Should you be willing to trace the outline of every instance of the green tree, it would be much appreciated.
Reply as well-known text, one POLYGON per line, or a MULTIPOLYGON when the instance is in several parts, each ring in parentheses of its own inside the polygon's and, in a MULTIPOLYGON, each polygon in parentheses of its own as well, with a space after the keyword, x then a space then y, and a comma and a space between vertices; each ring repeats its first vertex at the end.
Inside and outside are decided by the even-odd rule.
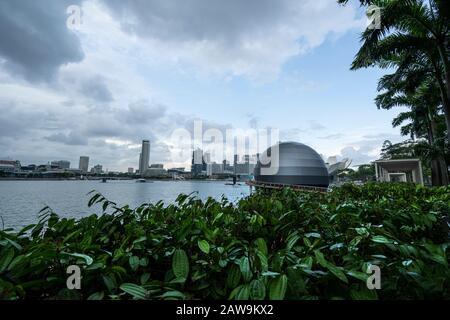
POLYGON ((387 109, 397 106, 409 107, 408 111, 402 112, 391 122, 394 127, 401 126, 401 134, 410 136, 412 140, 419 139, 420 145, 419 152, 425 161, 430 161, 433 185, 445 185, 449 183, 447 165, 445 158, 446 148, 445 139, 445 135, 439 128, 439 123, 443 121, 443 116, 439 114, 440 101, 436 93, 438 90, 435 82, 427 79, 414 91, 409 90, 404 86, 400 86, 389 81, 380 81, 379 87, 387 91, 377 96, 376 101, 378 108, 387 109))
MULTIPOLYGON (((450 45, 450 1, 446 0, 359 0, 362 6, 375 5, 381 8, 381 25, 379 29, 368 29, 361 35, 362 44, 351 66, 352 70, 374 66, 384 68, 394 68, 401 73, 406 69, 417 69, 417 66, 426 65, 431 67, 432 74, 438 85, 443 112, 445 116, 447 131, 447 139, 450 140, 450 45), (397 62, 400 55, 404 64, 399 66, 397 62)), ((345 4, 349 0, 338 0, 340 4, 345 4)), ((424 69, 418 68, 417 76, 424 69)))

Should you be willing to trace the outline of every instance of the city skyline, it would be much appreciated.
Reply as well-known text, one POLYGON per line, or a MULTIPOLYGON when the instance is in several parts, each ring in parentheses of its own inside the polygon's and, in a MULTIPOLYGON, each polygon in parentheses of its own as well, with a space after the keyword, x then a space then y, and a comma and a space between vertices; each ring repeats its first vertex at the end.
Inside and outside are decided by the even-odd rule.
POLYGON ((64 158, 76 164, 80 155, 91 155, 93 161, 111 170, 126 171, 129 165, 136 166, 141 140, 144 136, 152 141, 152 163, 166 163, 168 167, 189 166, 189 162, 181 164, 170 162, 170 152, 173 145, 169 135, 177 128, 191 130, 195 119, 203 120, 206 127, 222 130, 229 128, 279 128, 281 141, 296 141, 309 145, 323 155, 353 158, 356 165, 377 159, 383 140, 398 142, 402 139, 397 129, 391 128, 391 120, 397 111, 376 110, 373 100, 380 71, 372 70, 353 72, 348 69, 359 44, 359 34, 366 24, 365 11, 354 3, 341 7, 333 0, 305 1, 284 0, 275 3, 235 0, 207 4, 175 7, 167 11, 162 1, 140 2, 128 8, 133 19, 133 28, 127 28, 127 19, 122 14, 122 4, 105 1, 66 1, 33 3, 24 8, 15 2, 0 3, 0 18, 5 21, 4 34, 14 30, 16 37, 26 39, 20 48, 12 41, 0 42, 0 124, 0 157, 18 159, 26 163, 44 163, 50 159, 64 158), (83 22, 77 30, 68 29, 66 8, 70 4, 79 5, 83 15, 83 22), (191 23, 199 13, 205 18, 197 26, 191 23), (31 52, 40 52, 40 56, 35 58, 31 52), (147 16, 148 12, 154 12, 156 16, 147 16), (253 12, 250 18, 244 12, 253 12))

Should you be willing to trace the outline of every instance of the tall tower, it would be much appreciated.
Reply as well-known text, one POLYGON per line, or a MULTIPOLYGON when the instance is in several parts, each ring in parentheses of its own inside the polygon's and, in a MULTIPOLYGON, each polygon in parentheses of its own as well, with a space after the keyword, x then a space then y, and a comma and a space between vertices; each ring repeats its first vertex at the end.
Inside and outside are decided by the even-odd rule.
POLYGON ((191 172, 193 176, 197 176, 200 175, 203 169, 204 164, 203 155, 203 150, 198 148, 193 151, 192 160, 191 172))
POLYGON ((88 172, 89 161, 89 157, 87 156, 80 156, 79 161, 79 170, 80 170, 84 173, 88 172))
POLYGON ((143 140, 142 142, 142 146, 140 158, 139 167, 139 172, 142 177, 143 175, 144 177, 145 173, 149 167, 150 149, 150 144, 149 140, 143 140))

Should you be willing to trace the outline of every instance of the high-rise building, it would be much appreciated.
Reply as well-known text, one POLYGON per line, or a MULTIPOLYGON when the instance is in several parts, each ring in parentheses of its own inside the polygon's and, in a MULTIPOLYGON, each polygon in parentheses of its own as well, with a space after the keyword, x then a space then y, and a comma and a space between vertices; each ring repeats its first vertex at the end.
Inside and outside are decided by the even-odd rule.
MULTIPOLYGON (((191 172, 192 176, 198 176, 202 174, 204 161, 203 158, 203 150, 198 148, 193 151, 191 168, 191 172)), ((206 168, 206 163, 205 166, 206 168)))
POLYGON ((134 168, 130 167, 128 167, 128 174, 133 174, 134 172, 134 168))
POLYGON ((203 156, 203 159, 206 164, 207 164, 211 163, 211 154, 209 152, 205 152, 203 156))
POLYGON ((89 161, 89 157, 87 156, 80 156, 79 163, 79 170, 80 170, 84 173, 88 172, 89 161))
POLYGON ((150 151, 150 144, 149 140, 143 140, 142 142, 142 146, 140 158, 139 167, 139 172, 141 176, 144 176, 146 172, 149 167, 150 151))
POLYGON ((57 160, 51 162, 51 166, 54 167, 61 169, 69 169, 70 167, 70 161, 62 160, 55 161, 57 160))

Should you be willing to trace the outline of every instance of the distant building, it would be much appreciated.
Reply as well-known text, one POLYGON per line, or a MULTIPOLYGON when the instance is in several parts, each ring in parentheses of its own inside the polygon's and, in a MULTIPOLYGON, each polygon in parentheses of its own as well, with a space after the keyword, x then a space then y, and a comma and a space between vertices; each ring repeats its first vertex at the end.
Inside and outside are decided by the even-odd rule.
POLYGON ((222 164, 223 166, 223 173, 226 174, 233 174, 234 172, 234 166, 230 165, 230 164, 227 160, 223 160, 222 164))
POLYGON ((82 170, 74 168, 69 168, 71 169, 67 169, 67 171, 74 174, 75 175, 80 175, 84 173, 82 170))
POLYGON ((351 166, 352 160, 348 158, 345 158, 340 161, 337 161, 337 156, 333 156, 328 158, 326 163, 325 164, 328 171, 330 183, 339 183, 340 179, 339 174, 344 170, 345 170, 351 166))
POLYGON ((151 168, 148 168, 143 176, 148 177, 163 177, 167 176, 167 171, 163 168, 155 168, 149 167, 151 168))
POLYGON ((37 166, 35 164, 31 164, 26 166, 21 166, 21 171, 24 172, 33 172, 37 170, 37 166))
POLYGON ((167 170, 168 173, 174 173, 181 174, 185 173, 185 168, 183 167, 179 167, 177 168, 172 168, 167 170))
POLYGON ((0 160, 0 171, 4 172, 5 173, 11 173, 18 172, 21 170, 21 166, 20 161, 16 160, 0 160))
POLYGON ((142 174, 140 175, 145 174, 145 173, 149 167, 150 151, 150 141, 148 140, 143 140, 142 143, 140 158, 139 163, 139 172, 142 174))
POLYGON ((191 173, 193 177, 199 176, 203 174, 204 168, 203 150, 198 148, 197 149, 193 151, 191 166, 191 173))
POLYGON ((1 164, 0 162, 0 173, 7 174, 14 174, 15 172, 15 166, 12 164, 1 164))
POLYGON ((252 175, 255 169, 257 156, 256 155, 252 156, 251 156, 247 154, 242 157, 243 162, 238 162, 238 155, 234 155, 234 160, 233 173, 238 176, 245 176, 252 175))
POLYGON ((423 184, 423 177, 421 161, 418 159, 394 159, 392 160, 378 160, 374 162, 375 166, 375 172, 377 181, 382 182, 411 182, 419 184, 423 184))
POLYGON ((151 168, 163 169, 164 167, 164 165, 162 164, 151 164, 150 167, 151 168))
POLYGON ((223 164, 219 164, 214 162, 212 163, 208 163, 206 172, 207 176, 210 176, 222 174, 224 173, 223 164))
POLYGON ((91 169, 91 173, 96 174, 101 174, 103 173, 103 169, 102 165, 98 164, 96 165, 92 168, 91 169))
POLYGON ((207 153, 204 153, 203 158, 203 162, 207 164, 211 163, 211 154, 209 152, 205 152, 207 153))
POLYGON ((79 170, 84 173, 88 172, 89 162, 89 157, 87 156, 80 156, 79 163, 79 170))
POLYGON ((55 168, 64 169, 69 169, 70 167, 70 161, 62 160, 56 160, 51 162, 51 166, 55 168))
POLYGON ((127 171, 129 174, 133 174, 134 172, 134 168, 130 167, 129 167, 127 171))

